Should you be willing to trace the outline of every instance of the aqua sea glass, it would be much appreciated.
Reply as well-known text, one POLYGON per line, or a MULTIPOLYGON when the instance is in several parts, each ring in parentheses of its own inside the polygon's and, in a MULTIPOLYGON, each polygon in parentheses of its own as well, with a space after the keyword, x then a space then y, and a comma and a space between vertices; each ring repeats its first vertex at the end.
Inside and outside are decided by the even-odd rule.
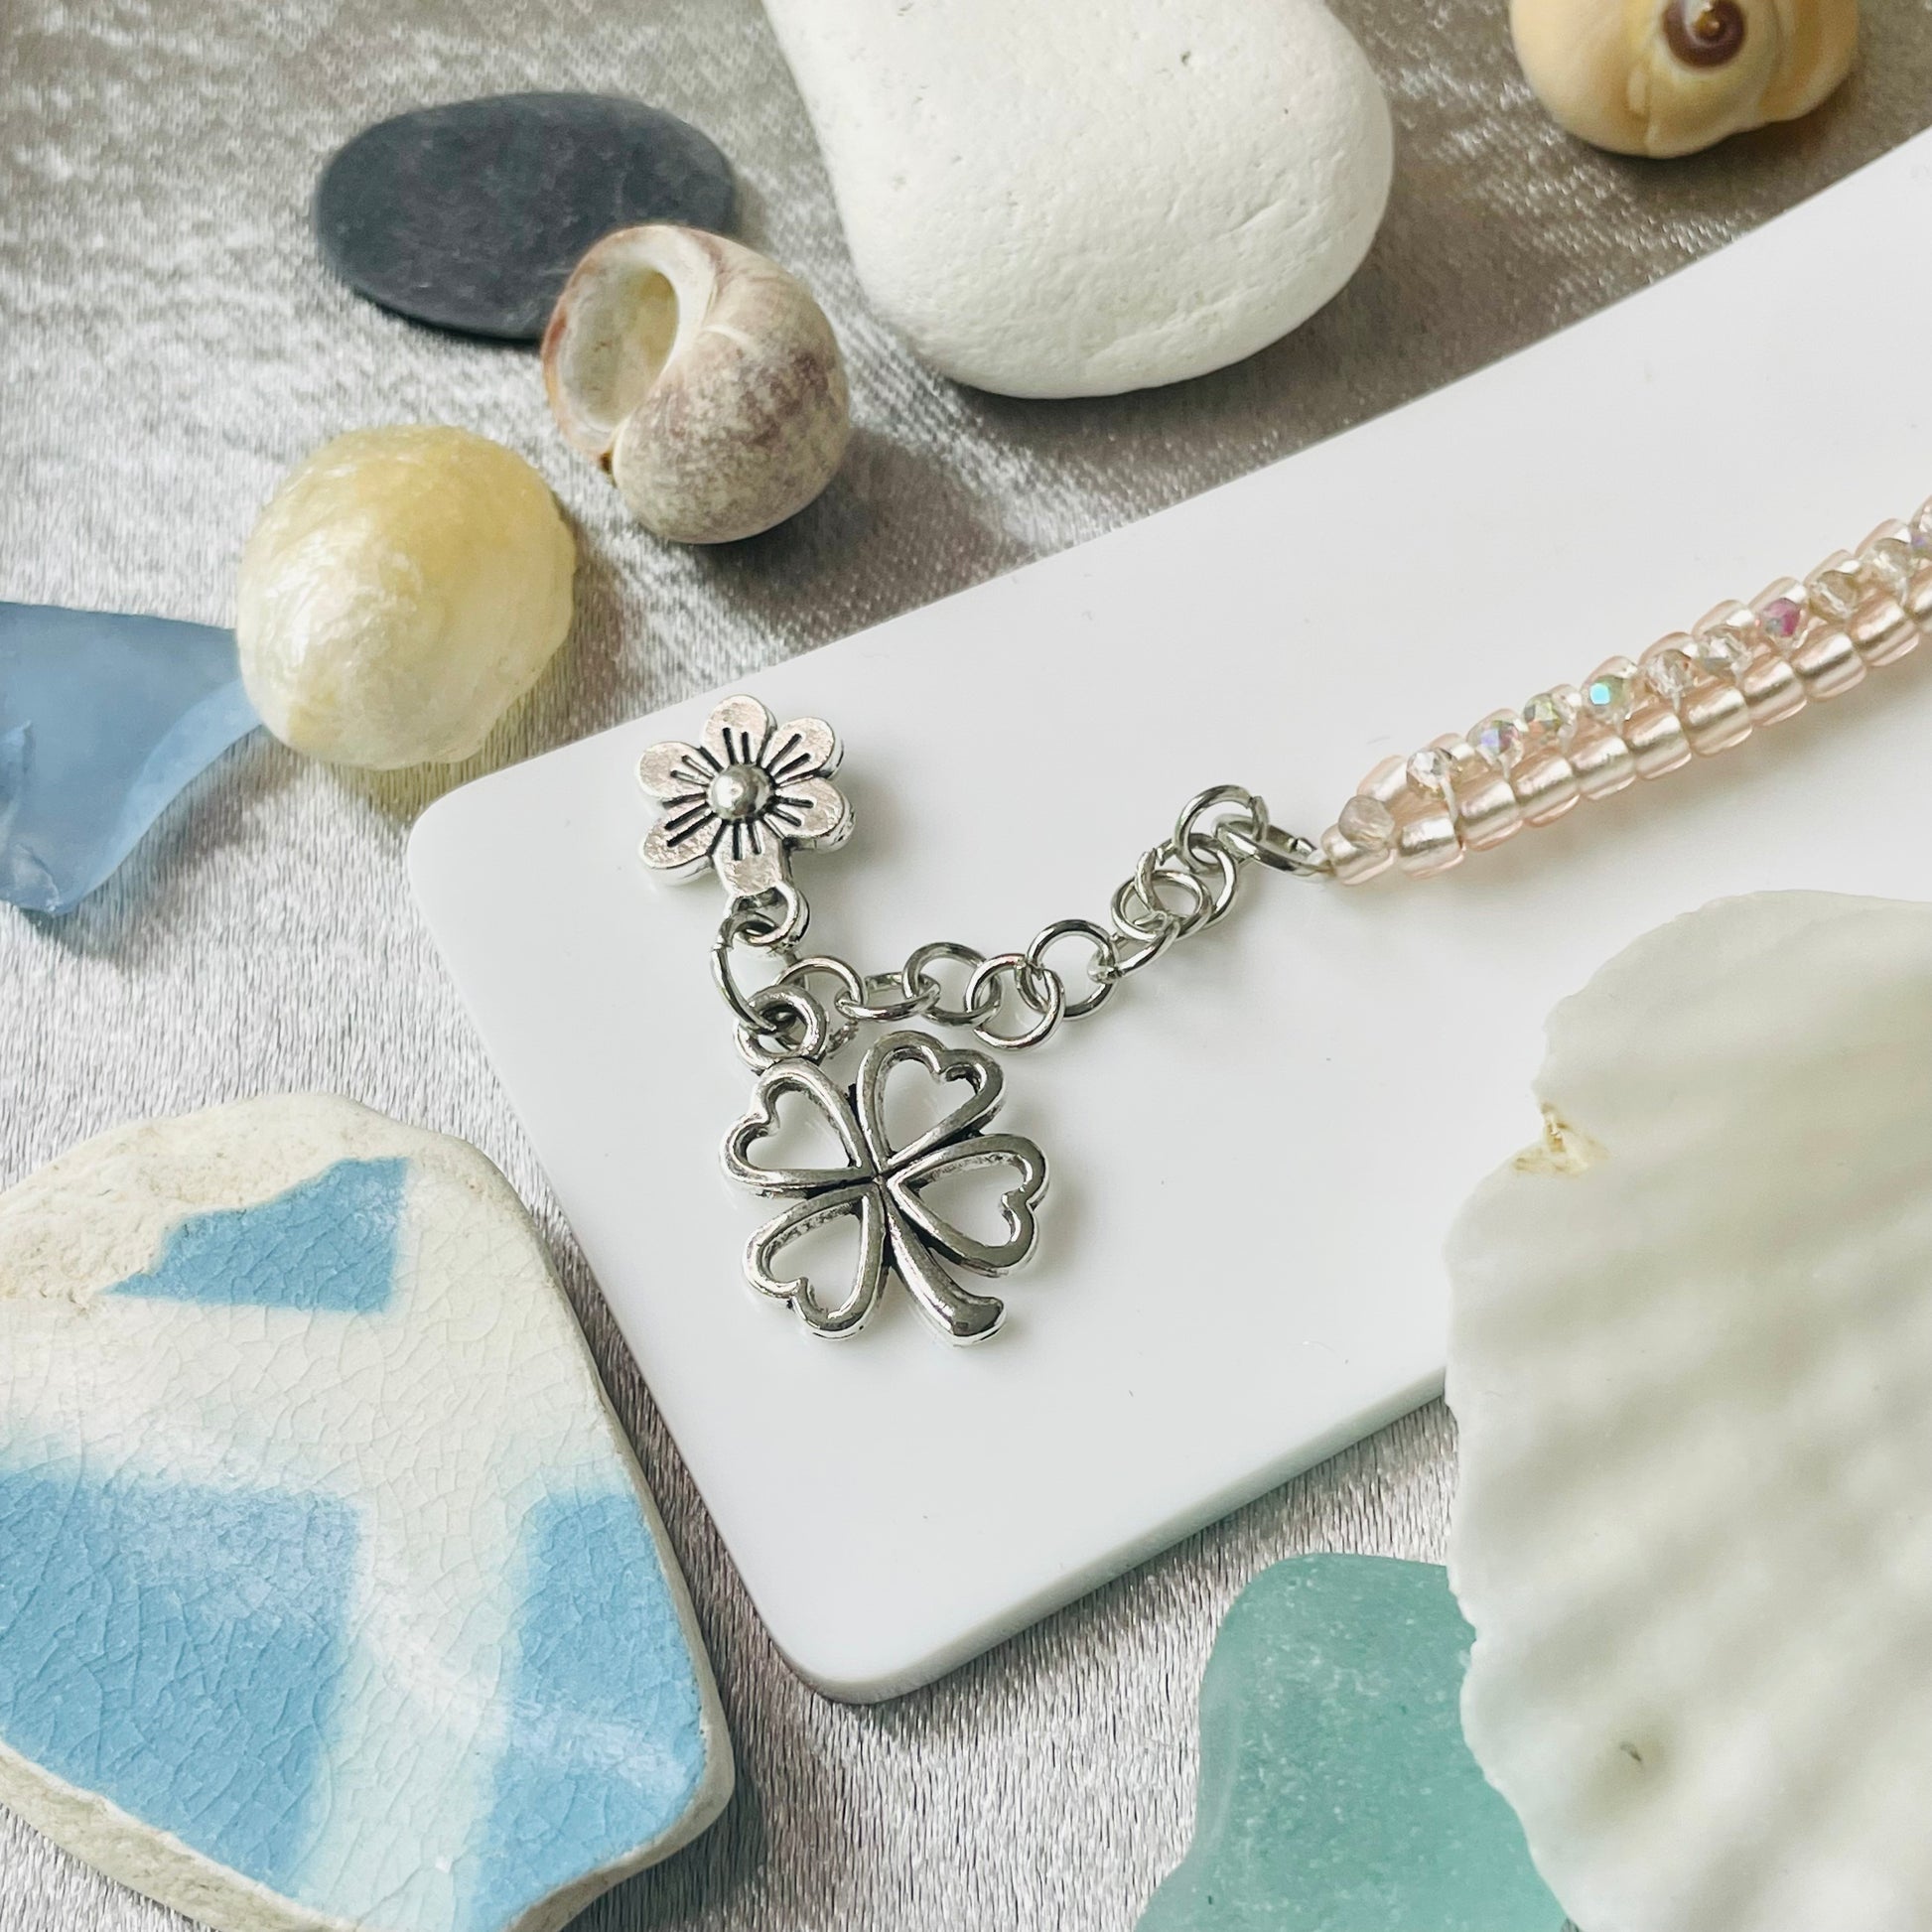
POLYGON ((1561 1932, 1566 1916, 1532 1866, 1516 1817, 1486 1782, 1462 1739, 1457 1703, 1471 1638, 1440 1567, 1332 1554, 1290 1560, 1261 1573, 1229 1609, 1210 1656, 1200 1697, 1201 1764, 1194 1839, 1182 1863, 1163 1882, 1140 1922, 1139 1932, 1561 1932))
POLYGON ((234 636, 222 628, 148 617, 0 602, 0 899, 40 912, 67 912, 111 875, 160 814, 217 756, 259 723, 241 687, 234 636))

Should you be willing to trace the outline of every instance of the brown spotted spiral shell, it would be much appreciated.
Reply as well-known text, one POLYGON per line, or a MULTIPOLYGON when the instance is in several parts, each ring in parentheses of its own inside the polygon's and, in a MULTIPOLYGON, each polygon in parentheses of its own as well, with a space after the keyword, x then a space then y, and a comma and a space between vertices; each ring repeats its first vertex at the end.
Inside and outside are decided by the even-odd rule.
POLYGON ((1562 127, 1599 147, 1622 153, 1661 157, 1694 153, 1739 131, 1807 114, 1838 86, 1852 66, 1858 35, 1857 0, 1512 0, 1511 23, 1518 58, 1533 89, 1562 127))

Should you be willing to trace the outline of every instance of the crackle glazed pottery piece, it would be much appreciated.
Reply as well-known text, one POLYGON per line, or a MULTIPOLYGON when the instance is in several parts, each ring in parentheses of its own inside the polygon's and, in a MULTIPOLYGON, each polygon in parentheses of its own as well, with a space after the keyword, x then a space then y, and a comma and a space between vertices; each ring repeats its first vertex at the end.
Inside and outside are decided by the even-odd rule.
POLYGON ((970 9, 880 0, 766 0, 766 10, 817 131, 858 274, 876 311, 941 373, 998 393, 1043 397, 1109 393, 1175 381, 1245 357, 1298 326, 1339 291, 1365 255, 1387 201, 1393 157, 1389 111, 1365 56, 1319 0, 1174 0, 1156 8, 1103 0, 980 0, 970 9))
POLYGON ((332 762, 380 769, 462 760, 479 751, 501 715, 533 685, 570 631, 576 543, 545 482, 522 458, 488 439, 452 427, 418 424, 354 431, 322 446, 283 481, 250 535, 238 573, 236 633, 247 692, 272 732, 296 750, 332 762))
POLYGON ((776 263, 724 237, 658 223, 610 234, 586 255, 569 280, 543 339, 543 366, 550 404, 567 441, 609 473, 634 515, 657 536, 688 543, 728 542, 757 534, 792 515, 821 492, 839 466, 849 436, 849 388, 832 327, 805 286, 776 263))
POLYGON ((730 163, 705 135, 675 116, 631 99, 584 93, 542 92, 503 95, 418 108, 364 129, 333 157, 318 183, 312 218, 322 257, 336 274, 368 299, 415 320, 466 334, 525 342, 537 340, 573 265, 600 236, 642 221, 671 221, 714 230, 731 225, 735 193, 730 163))
POLYGON ((224 751, 260 723, 242 687, 233 634, 217 627, 151 617, 0 602, 0 899, 39 913, 67 913, 112 875, 165 808, 224 751))
POLYGON ((1550 113, 1569 132, 1609 151, 1662 158, 1694 153, 1736 133, 1809 114, 1841 84, 1854 65, 1859 33, 1858 0, 1511 0, 1511 30, 1524 74, 1550 113))
POLYGON ((1564 1916, 1530 1863, 1518 1821, 1484 1779, 1462 1739, 1456 1707, 1470 1638, 1441 1567, 1363 1556, 1315 1555, 1278 1563, 1247 1586, 1221 1625, 1203 1680, 1200 1701, 1201 1760, 1195 1836, 1185 1860, 1163 1883, 1138 1925, 1141 1932, 1560 1932, 1564 1916))
POLYGON ((185 1913, 230 1932, 550 1932, 615 1882, 690 1840, 721 1810, 733 1782, 729 1743, 680 1575, 568 1306, 514 1194, 477 1151, 327 1096, 270 1097, 106 1133, 0 1196, 0 1800, 81 1859, 185 1913))
POLYGON ((1641 938, 1554 1013, 1538 1091, 1550 1126, 1544 1141, 1482 1186, 1453 1230, 1449 1392, 1460 1429, 1461 1480, 1451 1544, 1451 1580, 1477 1634, 1463 1708, 1470 1746, 1522 1818, 1536 1862, 1577 1924, 1593 1932, 1889 1932, 1931 1923, 1932 1657, 1932 906, 1792 893, 1722 901, 1641 938))

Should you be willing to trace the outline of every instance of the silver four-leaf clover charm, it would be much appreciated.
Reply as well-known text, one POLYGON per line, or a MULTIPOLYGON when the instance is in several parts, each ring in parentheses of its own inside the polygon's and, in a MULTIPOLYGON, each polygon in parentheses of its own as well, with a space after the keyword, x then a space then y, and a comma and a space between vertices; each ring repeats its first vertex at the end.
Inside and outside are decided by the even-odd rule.
POLYGON ((733 898, 755 898, 790 884, 787 852, 794 846, 836 846, 849 836, 853 817, 844 795, 828 779, 840 762, 840 742, 827 724, 814 718, 778 725, 760 701, 743 693, 725 698, 712 713, 697 746, 672 741, 651 746, 642 756, 637 772, 645 793, 662 803, 661 815, 641 844, 640 855, 647 867, 679 877, 696 876, 709 864, 733 898))
POLYGON ((751 1110, 729 1131, 723 1150, 727 1173, 759 1192, 791 1203, 751 1238, 745 1273, 755 1290, 789 1305, 813 1332, 832 1337, 856 1332, 877 1311, 889 1273, 898 1276, 921 1313, 953 1342, 972 1342, 993 1335, 1005 1316, 1003 1302, 965 1289, 950 1276, 945 1261, 984 1277, 1001 1276, 1029 1258, 1037 1237, 1035 1209, 1045 1191, 1048 1168, 1039 1147, 1021 1136, 985 1132, 1003 1097, 1001 1069, 984 1053, 946 1046, 927 1035, 902 1031, 882 1036, 866 1051, 852 1088, 843 1090, 817 1061, 801 1057, 778 1059, 759 1073, 751 1110), (831 1130, 846 1161, 834 1168, 766 1168, 752 1159, 755 1148, 775 1133, 778 1101, 789 1092, 803 1098, 831 1130), (859 1257, 851 1284, 829 1297, 808 1277, 781 1274, 779 1256, 788 1245, 814 1228, 849 1214, 859 1223, 859 1257), (923 1196, 927 1186, 977 1169, 1005 1169, 1010 1177, 1000 1196, 1006 1231, 1002 1240, 981 1241, 958 1228, 923 1196), (887 1075, 908 1061, 920 1065, 941 1086, 963 1085, 967 1092, 947 1113, 900 1148, 892 1144, 884 1118, 887 1075))
POLYGON ((714 870, 731 900, 713 950, 714 978, 736 1017, 739 1049, 758 1072, 752 1108, 726 1135, 723 1164, 733 1178, 788 1204, 750 1239, 743 1270, 754 1290, 790 1307, 813 1334, 855 1334, 875 1313, 896 1277, 929 1324, 955 1343, 986 1339, 1004 1322, 1005 1303, 962 1286, 952 1271, 997 1278, 1027 1261, 1036 1242, 1035 1209, 1046 1188, 1047 1161, 1031 1139, 986 1131, 1003 1095, 1003 1073, 987 1054, 910 1031, 887 1032, 865 1051, 849 1084, 826 1068, 864 1029, 915 1023, 971 1027, 989 1043, 1014 1048, 1043 1035, 1071 1006, 1060 981, 1027 955, 983 956, 951 942, 916 948, 898 973, 864 975, 833 954, 799 955, 810 907, 789 874, 792 848, 842 845, 852 829, 851 809, 829 778, 841 759, 838 738, 816 718, 779 725, 759 700, 740 693, 718 703, 696 745, 667 741, 643 752, 637 775, 661 813, 640 847, 649 868, 683 878, 714 870), (778 1135, 777 1107, 788 1094, 801 1098, 834 1138, 842 1163, 824 1169, 765 1165, 754 1155, 778 1135), (804 1236, 846 1216, 856 1223, 857 1255, 849 1280, 828 1291, 803 1268, 787 1274, 781 1257, 804 1236), (921 1069, 938 1090, 939 1118, 896 1147, 886 1120, 887 1076, 903 1066, 921 1069), (939 1182, 995 1173, 1004 1231, 996 1240, 967 1234, 939 1204, 939 1182), (1023 1001, 1051 1024, 1013 1036, 990 1030, 1001 1007, 1000 974, 1011 975, 1023 1001), (951 1006, 932 968, 945 963, 970 966, 963 1005, 951 1006))

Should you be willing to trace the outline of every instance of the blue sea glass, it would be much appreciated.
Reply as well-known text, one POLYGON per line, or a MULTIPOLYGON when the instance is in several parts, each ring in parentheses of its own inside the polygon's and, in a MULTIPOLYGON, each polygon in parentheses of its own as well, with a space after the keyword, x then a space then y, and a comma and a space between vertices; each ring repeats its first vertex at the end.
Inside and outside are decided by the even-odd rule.
POLYGON ((1534 1870, 1515 1815, 1485 1781, 1461 1735, 1458 1699, 1471 1637, 1440 1567, 1330 1554, 1286 1561, 1261 1574, 1231 1606, 1209 1658, 1200 1699, 1201 1759, 1195 1835, 1184 1862, 1163 1882, 1140 1922, 1139 1932, 1561 1932, 1566 1914, 1534 1870))
POLYGON ((260 723, 242 688, 233 633, 217 627, 148 617, 0 602, 0 898, 34 911, 69 911, 112 874, 168 804, 225 749, 260 723))

